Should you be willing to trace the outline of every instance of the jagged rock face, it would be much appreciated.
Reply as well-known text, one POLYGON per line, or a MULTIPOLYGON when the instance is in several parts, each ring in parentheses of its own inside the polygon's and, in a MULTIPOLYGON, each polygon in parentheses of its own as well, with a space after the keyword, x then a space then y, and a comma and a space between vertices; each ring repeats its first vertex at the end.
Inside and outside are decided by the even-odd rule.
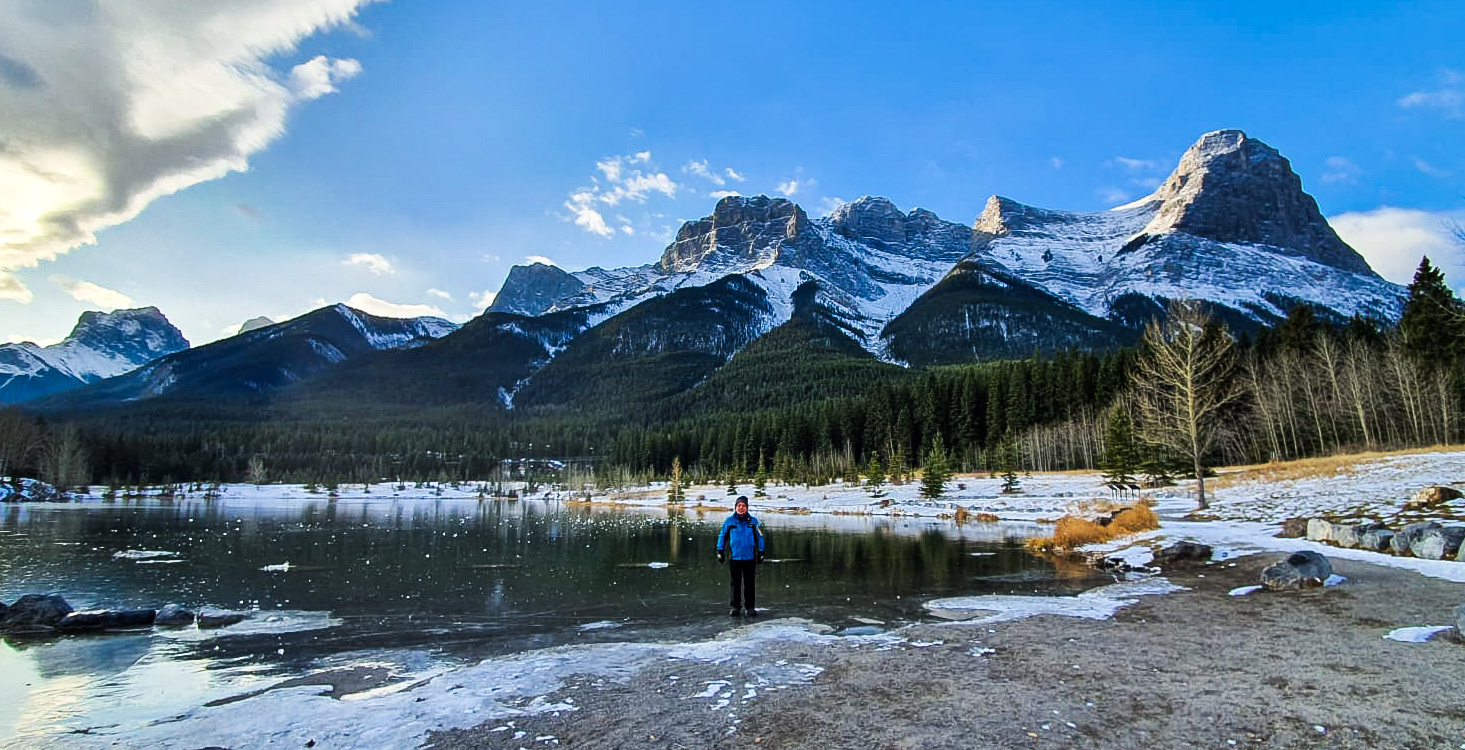
POLYGON ((528 316, 538 316, 551 310, 559 300, 575 295, 585 288, 585 284, 560 268, 546 264, 537 263, 527 266, 513 266, 501 289, 486 311, 513 313, 528 316))
POLYGON ((807 232, 810 222, 802 208, 783 198, 729 196, 719 201, 710 217, 684 224, 680 229, 675 240, 664 253, 657 267, 664 272, 682 272, 713 269, 738 264, 767 265, 777 259, 785 246, 791 247, 803 240, 805 244, 818 241, 807 232))
POLYGON ((932 212, 919 208, 906 215, 885 198, 867 196, 837 208, 826 220, 829 228, 835 235, 887 252, 928 259, 949 259, 959 256, 961 250, 968 244, 970 229, 964 225, 942 220, 932 212))
POLYGON ((245 333, 272 325, 276 322, 265 316, 259 316, 248 320, 242 324, 238 333, 245 333))
POLYGON ((43 348, 28 343, 0 345, 0 404, 21 403, 73 389, 85 384, 128 372, 166 355, 188 349, 189 343, 155 306, 104 313, 92 311, 84 312, 68 337, 58 344, 43 348))
POLYGON ((1362 257, 1339 238, 1323 217, 1314 199, 1303 191, 1301 181, 1286 158, 1266 144, 1238 130, 1223 130, 1205 134, 1186 152, 1169 178, 1148 200, 1159 203, 1157 213, 1144 230, 1149 235, 1180 232, 1221 242, 1265 245, 1355 273, 1374 274, 1362 257))

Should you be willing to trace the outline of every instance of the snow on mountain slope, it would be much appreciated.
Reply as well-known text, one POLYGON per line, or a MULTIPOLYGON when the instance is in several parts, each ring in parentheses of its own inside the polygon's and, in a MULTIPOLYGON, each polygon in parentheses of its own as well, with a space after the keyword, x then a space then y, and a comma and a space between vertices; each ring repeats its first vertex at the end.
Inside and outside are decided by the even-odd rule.
POLYGON ((0 345, 0 403, 17 403, 34 399, 128 372, 160 357, 189 348, 188 342, 156 307, 107 312, 84 312, 68 337, 58 344, 44 348, 28 343, 0 345))

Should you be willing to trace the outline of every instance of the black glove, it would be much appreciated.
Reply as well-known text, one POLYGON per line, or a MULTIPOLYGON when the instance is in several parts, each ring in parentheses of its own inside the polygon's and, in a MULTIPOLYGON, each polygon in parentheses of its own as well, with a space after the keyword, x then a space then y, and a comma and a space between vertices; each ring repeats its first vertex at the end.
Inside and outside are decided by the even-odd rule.
POLYGON ((756 552, 755 560, 755 564, 761 564, 764 560, 764 552, 760 550, 756 552))
POLYGON ((718 550, 716 553, 717 562, 721 563, 725 562, 725 552, 722 550, 718 550))

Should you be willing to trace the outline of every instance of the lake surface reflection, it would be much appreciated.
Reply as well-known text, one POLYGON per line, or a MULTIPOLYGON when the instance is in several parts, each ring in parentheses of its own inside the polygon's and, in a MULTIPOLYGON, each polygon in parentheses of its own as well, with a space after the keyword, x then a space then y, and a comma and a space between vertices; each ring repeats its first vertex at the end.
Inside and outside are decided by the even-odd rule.
MULTIPOLYGON (((509 652, 569 643, 706 638, 726 628, 726 573, 714 559, 715 535, 726 512, 670 514, 665 510, 595 507, 554 502, 399 498, 340 501, 226 497, 213 500, 144 500, 0 506, 0 602, 34 592, 60 592, 77 609, 154 607, 176 601, 188 607, 258 610, 248 622, 218 631, 152 631, 28 640, 8 637, 0 647, 0 672, 25 678, 0 680, 0 737, 31 736, 126 720, 128 711, 159 710, 321 667, 351 663, 354 654, 410 650, 438 659, 470 661, 509 652)), ((843 628, 890 627, 927 617, 921 603, 936 597, 990 593, 1075 593, 1094 584, 1092 576, 1067 577, 1025 551, 1020 540, 1036 530, 1027 525, 956 524, 929 519, 763 514, 771 560, 759 570, 759 602, 769 617, 800 616, 843 628)))

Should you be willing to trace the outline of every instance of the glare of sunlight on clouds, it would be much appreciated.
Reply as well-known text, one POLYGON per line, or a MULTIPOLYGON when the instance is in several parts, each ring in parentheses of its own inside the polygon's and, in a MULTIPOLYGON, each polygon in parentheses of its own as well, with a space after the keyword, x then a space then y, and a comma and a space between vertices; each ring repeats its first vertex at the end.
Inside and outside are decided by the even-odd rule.
POLYGON ((6 50, 0 83, 0 207, 0 298, 26 303, 34 297, 11 272, 49 261, 77 246, 96 243, 96 231, 134 219, 152 200, 248 167, 248 158, 281 136, 291 107, 334 91, 337 83, 361 72, 357 61, 319 57, 287 68, 279 67, 301 40, 322 31, 348 25, 365 0, 222 0, 178 3, 171 0, 131 0, 119 3, 63 3, 44 0, 9 2, 0 31, 0 49, 6 50))
POLYGON ((1465 211, 1439 213, 1385 206, 1370 211, 1346 213, 1327 219, 1339 236, 1363 256, 1377 273, 1390 281, 1402 284, 1410 283, 1422 257, 1428 256, 1433 264, 1444 272, 1448 283, 1456 290, 1465 289, 1465 247, 1453 231, 1465 222, 1465 211))
POLYGON ((390 261, 382 255, 374 253, 356 253, 351 255, 343 263, 350 265, 362 267, 374 275, 389 275, 395 272, 390 261))
POLYGON ((64 290, 74 299, 102 309, 107 313, 117 309, 133 307, 135 303, 133 299, 123 293, 83 280, 75 280, 62 275, 52 275, 49 279, 64 290))
POLYGON ((350 297, 345 304, 350 307, 372 315, 391 318, 407 318, 428 317, 449 318, 447 314, 439 308, 426 304, 409 304, 395 303, 383 300, 364 292, 358 292, 350 297))

